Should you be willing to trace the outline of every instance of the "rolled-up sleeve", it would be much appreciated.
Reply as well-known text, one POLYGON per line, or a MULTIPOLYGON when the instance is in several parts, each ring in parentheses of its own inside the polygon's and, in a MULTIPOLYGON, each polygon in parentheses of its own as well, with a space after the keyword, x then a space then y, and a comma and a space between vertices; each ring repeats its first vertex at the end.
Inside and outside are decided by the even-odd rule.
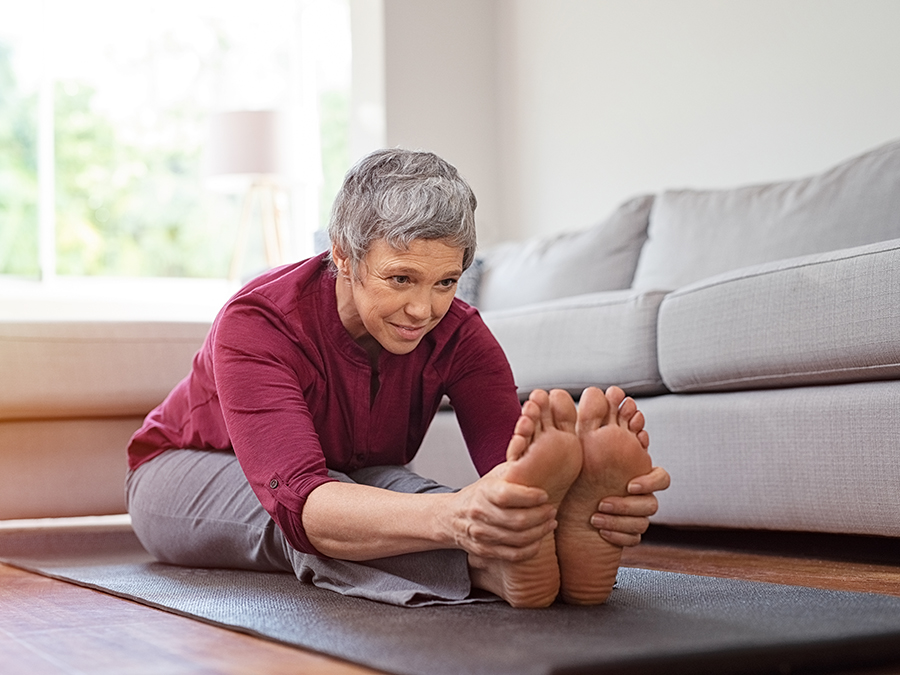
POLYGON ((315 379, 315 354, 308 354, 309 345, 293 332, 278 309, 256 300, 232 302, 220 316, 212 342, 212 365, 222 413, 235 454, 255 494, 285 535, 291 546, 303 552, 321 555, 309 541, 302 523, 303 508, 310 493, 319 486, 334 479, 328 476, 325 459, 307 403, 307 394, 312 392, 310 383, 315 379))

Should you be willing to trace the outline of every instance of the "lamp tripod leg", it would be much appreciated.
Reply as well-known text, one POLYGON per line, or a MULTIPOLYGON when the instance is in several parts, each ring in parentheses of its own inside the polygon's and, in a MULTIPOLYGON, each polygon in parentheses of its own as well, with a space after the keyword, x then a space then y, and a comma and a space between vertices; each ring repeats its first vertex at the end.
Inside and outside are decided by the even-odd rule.
POLYGON ((229 280, 234 281, 239 279, 246 249, 252 215, 253 200, 257 197, 255 186, 251 186, 242 199, 241 212, 235 247, 232 257, 229 274, 229 280))

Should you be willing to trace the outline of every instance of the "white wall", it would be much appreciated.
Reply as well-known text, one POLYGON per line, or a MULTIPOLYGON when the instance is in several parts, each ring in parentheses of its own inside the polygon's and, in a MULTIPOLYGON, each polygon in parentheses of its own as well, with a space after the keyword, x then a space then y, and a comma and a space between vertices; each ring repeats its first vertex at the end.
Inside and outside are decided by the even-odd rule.
POLYGON ((455 163, 472 182, 483 208, 478 213, 482 244, 589 226, 630 195, 672 187, 721 187, 793 177, 815 172, 900 135, 900 3, 895 0, 458 0, 385 0, 387 142, 434 149, 455 163))
POLYGON ((352 86, 350 125, 350 164, 368 153, 386 146, 385 113, 385 60, 384 9, 382 0, 350 0, 352 47, 351 72, 352 86))
POLYGON ((388 145, 433 151, 453 163, 472 186, 478 200, 477 219, 480 239, 501 238, 500 191, 500 161, 497 131, 496 50, 496 6, 494 0, 384 0, 385 43, 386 137, 388 145))

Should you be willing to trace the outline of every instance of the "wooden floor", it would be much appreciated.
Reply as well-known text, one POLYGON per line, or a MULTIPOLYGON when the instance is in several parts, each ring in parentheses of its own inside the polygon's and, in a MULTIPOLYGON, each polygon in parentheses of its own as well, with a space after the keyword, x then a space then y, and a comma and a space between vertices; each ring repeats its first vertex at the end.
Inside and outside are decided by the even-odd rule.
MULTIPOLYGON (((0 565, 0 673, 31 675, 88 673, 118 675, 153 673, 169 675, 204 673, 371 675, 374 671, 322 656, 212 626, 70 584, 0 565)), ((625 554, 626 566, 842 590, 867 591, 900 596, 900 544, 878 539, 751 533, 690 532, 657 528, 650 531, 645 543, 625 554)), ((872 670, 845 671, 845 675, 900 673, 900 665, 872 670)))

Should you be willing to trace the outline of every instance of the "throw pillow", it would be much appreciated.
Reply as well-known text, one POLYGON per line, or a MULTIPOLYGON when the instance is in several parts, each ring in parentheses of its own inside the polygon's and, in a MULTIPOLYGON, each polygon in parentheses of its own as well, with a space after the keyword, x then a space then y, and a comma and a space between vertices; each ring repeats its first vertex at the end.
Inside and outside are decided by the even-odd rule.
POLYGON ((587 230, 501 245, 479 256, 482 262, 479 272, 481 281, 477 296, 478 307, 482 310, 506 309, 559 298, 595 292, 626 289, 630 287, 646 232, 653 196, 646 195, 631 199, 619 207, 605 220, 587 230))
POLYGON ((797 180, 725 190, 690 190, 668 191, 656 197, 650 217, 649 236, 639 260, 634 281, 635 288, 674 289, 719 273, 765 262, 863 245, 900 237, 900 141, 896 141, 849 160, 824 173, 797 180))

